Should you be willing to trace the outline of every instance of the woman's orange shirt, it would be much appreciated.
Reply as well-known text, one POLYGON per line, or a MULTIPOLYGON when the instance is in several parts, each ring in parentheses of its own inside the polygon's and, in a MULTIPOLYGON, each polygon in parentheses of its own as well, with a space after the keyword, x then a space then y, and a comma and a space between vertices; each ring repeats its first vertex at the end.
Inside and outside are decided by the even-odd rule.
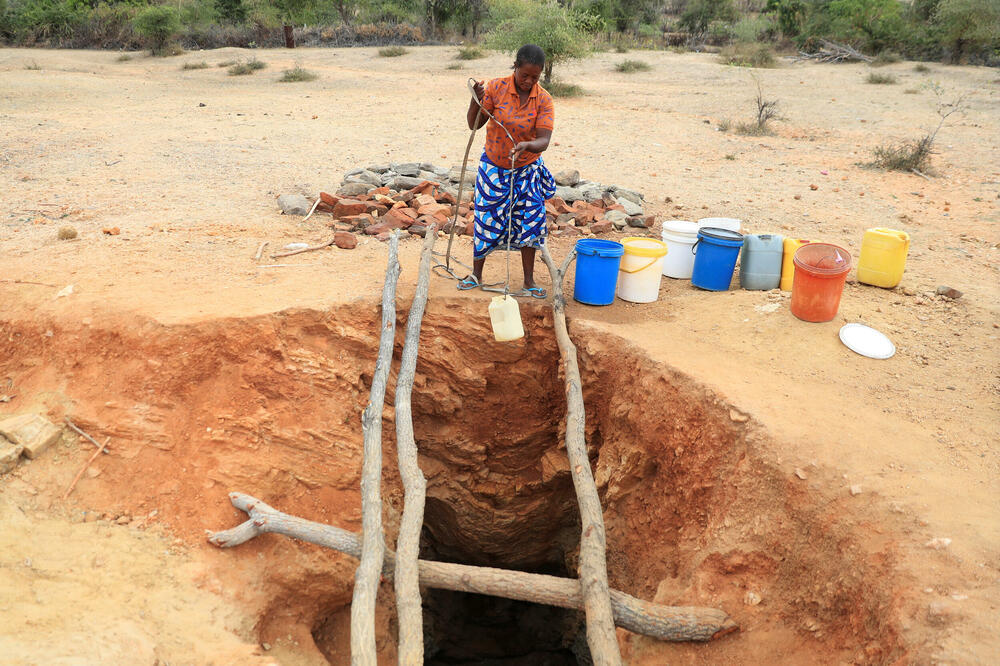
MULTIPOLYGON (((554 108, 551 95, 536 83, 533 87, 525 104, 522 106, 514 81, 513 75, 508 77, 493 79, 486 86, 483 98, 483 107, 493 115, 497 121, 503 124, 514 138, 515 143, 534 140, 537 136, 536 130, 541 129, 553 130, 554 126, 554 108)), ((510 169, 510 155, 513 145, 501 127, 491 120, 487 126, 485 149, 487 157, 493 164, 502 168, 510 169)), ((541 154, 523 151, 515 164, 516 169, 536 161, 541 154)))

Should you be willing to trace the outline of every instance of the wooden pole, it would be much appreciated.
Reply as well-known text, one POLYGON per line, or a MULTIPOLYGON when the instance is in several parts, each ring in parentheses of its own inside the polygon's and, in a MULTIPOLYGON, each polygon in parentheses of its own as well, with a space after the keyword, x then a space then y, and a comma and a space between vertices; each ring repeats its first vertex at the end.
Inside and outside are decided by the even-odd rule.
POLYGON ((387 381, 392 362, 395 334, 395 292, 400 269, 397 257, 399 234, 396 230, 390 237, 388 262, 382 297, 382 319, 379 349, 368 404, 362 416, 363 436, 363 464, 361 480, 362 510, 362 553, 356 574, 351 609, 351 665, 377 666, 377 653, 375 639, 375 611, 378 586, 383 565, 385 547, 381 516, 382 508, 380 492, 382 460, 381 440, 383 411, 387 381))
MULTIPOLYGON (((482 594, 578 610, 585 606, 579 580, 516 571, 420 560, 419 565, 419 584, 428 587, 482 594)), ((703 607, 672 607, 646 602, 616 590, 609 590, 615 624, 632 632, 665 641, 708 641, 739 630, 739 626, 722 610, 703 607)), ((247 513, 250 519, 235 527, 217 532, 208 532, 208 542, 223 548, 235 547, 265 533, 280 534, 341 552, 356 558, 361 556, 362 547, 357 535, 342 529, 282 513, 258 499, 242 493, 232 492, 229 496, 233 506, 247 513)), ((385 576, 393 575, 396 559, 393 551, 386 551, 382 571, 385 576)))
POLYGON ((579 577, 586 612, 587 638, 593 660, 597 666, 621 665, 621 660, 609 594, 606 565, 606 538, 602 509, 590 465, 585 436, 585 411, 576 348, 569 336, 565 313, 565 299, 562 289, 563 274, 568 264, 568 260, 561 270, 556 267, 546 246, 542 245, 540 251, 551 276, 553 296, 552 301, 556 338, 563 364, 567 402, 567 417, 565 442, 581 517, 581 531, 579 577))
POLYGON ((396 567, 394 579, 398 621, 398 665, 423 666, 423 624, 418 565, 420 532, 423 524, 426 488, 426 481, 418 463, 418 453, 413 430, 411 397, 419 346, 420 329, 428 297, 430 270, 434 243, 437 236, 436 225, 432 224, 426 232, 420 264, 416 290, 407 318, 407 327, 396 388, 395 402, 396 440, 399 470, 404 489, 404 505, 397 543, 396 567))

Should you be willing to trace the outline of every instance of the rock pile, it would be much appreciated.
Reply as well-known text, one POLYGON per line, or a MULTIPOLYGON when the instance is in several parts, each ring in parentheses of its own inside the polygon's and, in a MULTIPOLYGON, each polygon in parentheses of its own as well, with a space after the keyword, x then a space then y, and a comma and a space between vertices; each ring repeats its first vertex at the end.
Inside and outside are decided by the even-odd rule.
MULTIPOLYGON (((335 194, 322 192, 315 210, 330 213, 335 218, 331 226, 345 231, 360 232, 386 241, 393 229, 403 229, 414 235, 423 236, 430 225, 436 224, 439 230, 449 232, 457 204, 456 233, 473 235, 474 204, 471 200, 477 166, 468 167, 462 187, 462 203, 458 202, 461 166, 446 168, 427 163, 409 162, 369 166, 348 171, 335 194)), ((579 172, 574 170, 556 173, 557 190, 554 197, 546 202, 550 236, 600 234, 629 227, 647 228, 653 225, 653 216, 644 214, 643 197, 640 193, 613 185, 607 186, 580 179, 579 172)), ((310 203, 303 197, 284 195, 278 201, 285 214, 305 215, 310 203)))
POLYGON ((23 414, 14 416, 8 416, 0 419, 0 474, 4 474, 12 470, 18 463, 22 455, 29 459, 35 459, 56 442, 61 437, 61 430, 45 418, 37 414, 23 414))

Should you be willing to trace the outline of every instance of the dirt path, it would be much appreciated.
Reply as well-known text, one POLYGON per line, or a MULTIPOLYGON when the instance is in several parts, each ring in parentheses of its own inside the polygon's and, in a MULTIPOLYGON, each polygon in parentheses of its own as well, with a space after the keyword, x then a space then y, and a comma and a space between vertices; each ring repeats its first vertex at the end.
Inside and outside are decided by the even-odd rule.
MULTIPOLYGON (((740 216, 749 230, 836 242, 857 254, 864 228, 885 226, 906 230, 914 239, 901 292, 848 284, 837 321, 808 325, 789 314, 785 297, 760 292, 706 293, 667 279, 653 306, 569 307, 577 336, 593 329, 621 335, 647 350, 650 359, 689 375, 765 427, 774 436, 773 459, 805 492, 847 497, 852 484, 863 489, 851 502, 910 521, 895 545, 912 580, 914 616, 907 619, 918 662, 989 663, 1000 651, 997 622, 1000 527, 1000 417, 998 413, 1000 309, 1000 79, 993 69, 935 66, 920 74, 907 62, 887 67, 899 85, 866 85, 867 66, 793 64, 757 72, 766 97, 777 98, 785 118, 774 137, 749 138, 716 131, 719 119, 749 119, 755 90, 746 70, 721 66, 709 54, 605 54, 558 68, 556 74, 587 89, 588 96, 557 102, 556 132, 546 160, 551 169, 576 168, 587 178, 640 190, 659 219, 740 216), (972 90, 968 112, 940 130, 933 179, 861 169, 873 146, 890 139, 914 138, 937 121, 931 81, 943 86, 945 101, 972 90), (835 334, 844 321, 865 321, 890 335, 899 351, 889 362, 868 361, 843 348, 835 334), (653 71, 630 75, 613 72, 614 63, 626 57, 648 61, 653 71), (941 283, 965 293, 957 302, 928 295, 941 283), (935 536, 953 539, 943 554, 924 547, 935 536), (947 607, 947 621, 926 618, 934 603, 947 607)), ((448 71, 452 49, 427 46, 398 59, 377 58, 374 48, 254 52, 269 67, 251 77, 229 77, 215 63, 251 55, 239 48, 117 63, 115 53, 0 49, 0 300, 6 332, 34 322, 100 328, 110 322, 179 324, 373 300, 379 289, 386 247, 369 239, 353 251, 314 252, 283 260, 290 267, 258 268, 250 259, 262 240, 273 250, 291 241, 324 241, 329 232, 319 219, 303 223, 278 214, 274 198, 281 193, 333 191, 348 168, 377 162, 421 160, 448 166, 459 163, 468 136, 462 124, 466 76, 499 76, 510 58, 495 56, 448 71), (279 71, 298 63, 320 75, 313 83, 278 84, 279 71), (58 241, 55 230, 67 223, 79 230, 79 240, 58 241), (203 61, 209 69, 181 71, 181 63, 203 61), (69 283, 74 294, 54 298, 69 283), (100 232, 117 225, 120 236, 100 232)), ((66 532, 58 542, 84 553, 126 527, 76 525, 83 515, 61 507, 59 482, 82 462, 67 452, 64 459, 34 463, 0 485, 5 514, 29 510, 4 538, 17 545, 34 523, 66 532)), ((32 391, 0 409, 60 411, 68 403, 55 376, 46 388, 34 374, 32 391)), ((249 638, 247 622, 221 620, 231 608, 208 620, 195 614, 189 626, 219 626, 219 654, 225 654, 228 629, 249 638)), ((12 645, 20 650, 35 637, 58 642, 69 628, 22 624, 12 645)), ((133 549, 184 572, 179 556, 163 554, 153 535, 135 539, 133 549)), ((68 600, 93 596, 71 576, 52 572, 68 600)), ((168 620, 138 620, 134 635, 172 635, 168 620)), ((419 243, 403 243, 404 283, 413 284, 419 243)), ((0 380, 18 383, 24 370, 12 359, 0 359, 0 380)), ((466 298, 486 303, 481 294, 456 295, 450 282, 437 280, 431 296, 466 298)), ((129 580, 95 565, 93 575, 115 590, 129 580)), ((23 607, 0 601, 0 626, 21 616, 23 607)), ((155 656, 176 663, 189 647, 167 644, 155 656)), ((143 586, 163 595, 170 586, 150 574, 143 586)), ((17 557, 0 568, 0 576, 18 581, 17 557)), ((118 622, 111 610, 94 607, 91 613, 118 622)), ((557 258, 569 250, 566 241, 553 243, 557 258)), ((225 603, 208 594, 198 608, 225 603)), ((469 255, 468 240, 458 240, 458 252, 469 255)), ((184 580, 206 586, 194 573, 184 580)))

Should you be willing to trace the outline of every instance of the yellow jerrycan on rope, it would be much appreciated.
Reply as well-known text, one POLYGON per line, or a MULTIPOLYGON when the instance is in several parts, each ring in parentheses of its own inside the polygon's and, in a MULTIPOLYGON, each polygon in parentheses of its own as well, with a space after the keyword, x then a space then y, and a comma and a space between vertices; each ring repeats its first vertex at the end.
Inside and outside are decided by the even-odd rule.
POLYGON ((906 232, 885 228, 871 228, 866 231, 863 238, 859 261, 857 267, 857 278, 859 282, 885 288, 895 288, 900 282, 904 272, 910 242, 910 238, 906 232))
POLYGON ((516 300, 508 294, 492 297, 488 310, 495 339, 500 342, 512 341, 524 337, 524 331, 522 322, 519 312, 519 306, 516 300))

